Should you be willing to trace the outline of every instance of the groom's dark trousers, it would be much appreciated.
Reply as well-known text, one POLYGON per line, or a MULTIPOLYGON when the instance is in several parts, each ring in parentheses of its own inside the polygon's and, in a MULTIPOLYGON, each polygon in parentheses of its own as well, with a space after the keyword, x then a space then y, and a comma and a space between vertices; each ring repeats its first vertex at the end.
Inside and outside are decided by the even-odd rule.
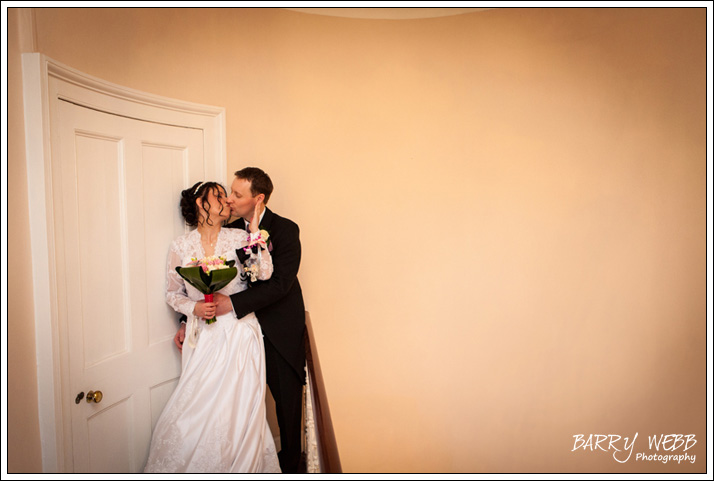
MULTIPOLYGON (((252 283, 248 289, 230 296, 236 316, 240 319, 251 312, 255 312, 263 332, 266 357, 267 383, 275 400, 280 434, 281 449, 278 455, 283 473, 297 473, 302 451, 302 396, 305 379, 305 346, 304 342, 305 320, 305 308, 300 285, 297 278, 301 255, 301 246, 299 238, 299 226, 290 220, 279 216, 266 208, 259 228, 269 233, 268 243, 273 263, 273 274, 269 280, 252 283)), ((244 219, 239 219, 225 227, 245 229, 244 219)))

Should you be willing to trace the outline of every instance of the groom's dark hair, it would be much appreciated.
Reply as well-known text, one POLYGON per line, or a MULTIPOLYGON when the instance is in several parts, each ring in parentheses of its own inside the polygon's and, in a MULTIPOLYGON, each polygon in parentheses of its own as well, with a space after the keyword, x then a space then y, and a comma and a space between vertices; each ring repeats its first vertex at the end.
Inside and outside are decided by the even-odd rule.
POLYGON ((273 185, 269 176, 261 169, 254 167, 247 167, 235 172, 235 176, 240 179, 246 180, 251 182, 251 193, 254 197, 260 194, 264 194, 265 198, 263 203, 267 205, 268 201, 273 190, 273 185))

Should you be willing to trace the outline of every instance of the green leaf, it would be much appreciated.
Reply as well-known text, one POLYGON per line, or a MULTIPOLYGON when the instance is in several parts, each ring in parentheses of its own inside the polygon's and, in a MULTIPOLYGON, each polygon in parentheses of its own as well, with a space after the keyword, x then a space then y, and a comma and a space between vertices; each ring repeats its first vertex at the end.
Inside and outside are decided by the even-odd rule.
POLYGON ((204 281, 201 275, 203 272, 202 268, 197 266, 189 267, 185 267, 177 266, 176 269, 177 273, 191 285, 198 290, 204 294, 209 294, 210 292, 208 286, 204 281))
MULTIPOLYGON (((234 266, 227 269, 219 269, 205 273, 202 268, 198 266, 186 267, 176 266, 177 273, 191 285, 202 293, 207 294, 215 293, 230 283, 237 274, 237 270, 234 266)), ((227 264, 231 265, 235 264, 235 261, 228 261, 227 264)))
POLYGON ((209 275, 210 279, 209 288, 211 289, 210 293, 216 292, 220 290, 227 285, 236 277, 237 273, 237 268, 231 267, 227 269, 222 269, 211 271, 209 275))

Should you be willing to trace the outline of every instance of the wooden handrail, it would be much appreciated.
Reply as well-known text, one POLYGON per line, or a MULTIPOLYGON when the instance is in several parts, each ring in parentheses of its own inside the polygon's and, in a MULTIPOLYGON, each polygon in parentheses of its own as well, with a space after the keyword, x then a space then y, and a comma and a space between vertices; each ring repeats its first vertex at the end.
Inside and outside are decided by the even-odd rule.
POLYGON ((313 391, 314 403, 313 407, 315 424, 319 447, 319 453, 324 473, 342 473, 341 464, 327 399, 326 392, 316 348, 309 312, 306 311, 306 323, 305 338, 306 358, 309 374, 313 381, 311 387, 313 391))

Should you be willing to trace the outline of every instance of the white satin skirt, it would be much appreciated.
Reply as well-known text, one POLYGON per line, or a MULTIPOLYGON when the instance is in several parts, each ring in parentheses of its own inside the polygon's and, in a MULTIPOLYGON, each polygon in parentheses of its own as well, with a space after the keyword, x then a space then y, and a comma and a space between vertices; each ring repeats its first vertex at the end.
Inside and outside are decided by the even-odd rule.
POLYGON ((218 317, 216 322, 208 325, 202 319, 198 323, 198 338, 193 348, 185 341, 182 352, 182 373, 176 388, 166 405, 153 432, 149 456, 144 472, 157 472, 223 473, 228 472, 259 473, 280 473, 275 445, 266 418, 265 398, 266 392, 265 357, 262 332, 254 313, 237 320, 232 312, 218 317))

